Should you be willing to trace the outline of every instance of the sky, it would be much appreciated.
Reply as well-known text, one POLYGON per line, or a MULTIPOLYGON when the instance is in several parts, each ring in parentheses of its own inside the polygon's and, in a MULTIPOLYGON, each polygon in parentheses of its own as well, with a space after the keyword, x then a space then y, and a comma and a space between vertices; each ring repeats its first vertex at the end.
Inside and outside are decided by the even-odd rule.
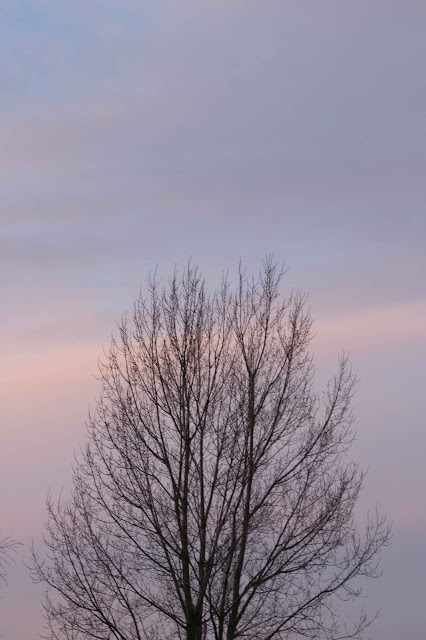
POLYGON ((120 0, 3 0, 0 5, 0 297, 1 382, 0 529, 23 543, 0 602, 0 636, 8 640, 35 640, 41 631, 40 588, 31 584, 26 567, 31 540, 40 541, 46 517, 45 496, 69 485, 73 454, 84 440, 84 423, 99 389, 96 379, 97 361, 123 311, 130 308, 150 270, 167 274, 192 256, 211 283, 218 283, 224 269, 235 269, 240 258, 250 270, 257 270, 267 252, 288 265, 285 286, 308 292, 316 331, 313 347, 320 386, 333 372, 339 353, 348 351, 359 380, 354 406, 358 434, 352 455, 369 470, 359 512, 378 505, 394 522, 392 546, 383 553, 383 578, 367 587, 366 609, 381 612, 370 633, 375 640, 419 639, 426 625, 424 602, 425 513, 424 504, 426 305, 425 276, 426 212, 426 3, 422 0, 120 0))

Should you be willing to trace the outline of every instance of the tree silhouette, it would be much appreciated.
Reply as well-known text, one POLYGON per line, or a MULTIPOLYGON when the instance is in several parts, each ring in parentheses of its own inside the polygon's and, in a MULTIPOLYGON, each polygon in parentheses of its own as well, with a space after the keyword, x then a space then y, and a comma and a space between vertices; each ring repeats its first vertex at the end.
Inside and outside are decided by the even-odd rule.
POLYGON ((2 537, 0 540, 0 583, 6 584, 7 576, 7 565, 11 562, 13 554, 17 551, 20 543, 16 542, 16 541, 9 537, 2 537))
POLYGON ((313 362, 308 350, 312 322, 303 296, 296 292, 283 299, 279 291, 283 273, 268 258, 258 278, 248 277, 241 268, 236 286, 224 280, 219 288, 209 294, 197 268, 189 263, 182 278, 175 273, 164 288, 157 279, 149 280, 149 296, 136 300, 132 323, 125 316, 101 369, 102 391, 95 414, 89 420, 87 445, 75 466, 71 499, 48 502, 49 516, 46 539, 47 559, 34 553, 36 579, 48 585, 44 606, 50 638, 144 640, 164 639, 211 640, 360 637, 369 622, 363 612, 351 629, 341 622, 334 600, 356 598, 360 593, 359 578, 378 576, 378 552, 389 540, 387 520, 375 514, 359 532, 352 515, 363 481, 363 472, 346 457, 353 438, 350 402, 355 382, 346 357, 321 397, 313 391, 313 362))

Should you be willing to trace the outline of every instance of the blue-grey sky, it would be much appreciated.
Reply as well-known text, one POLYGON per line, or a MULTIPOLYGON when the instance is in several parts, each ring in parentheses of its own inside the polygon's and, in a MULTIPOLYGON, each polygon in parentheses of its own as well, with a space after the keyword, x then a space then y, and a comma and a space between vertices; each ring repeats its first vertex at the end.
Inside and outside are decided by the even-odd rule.
POLYGON ((425 277, 426 212, 426 3, 422 0, 132 0, 3 0, 0 5, 1 352, 2 446, 0 452, 0 527, 25 543, 0 604, 0 631, 7 640, 33 640, 41 629, 40 591, 30 583, 24 564, 32 536, 39 540, 45 518, 44 500, 48 489, 69 485, 71 459, 83 436, 87 407, 97 393, 97 383, 92 378, 99 355, 123 309, 129 308, 148 272, 157 266, 163 274, 192 255, 212 283, 219 280, 223 269, 236 266, 240 256, 249 268, 257 269, 264 254, 272 252, 289 266, 286 283, 308 292, 317 330, 314 346, 321 383, 332 373, 337 354, 348 349, 360 380, 355 405, 358 435, 353 454, 370 469, 361 507, 380 505, 394 521, 394 541, 383 557, 384 578, 369 588, 366 608, 382 612, 371 633, 375 640, 419 639, 424 631, 424 502, 426 306, 425 277))

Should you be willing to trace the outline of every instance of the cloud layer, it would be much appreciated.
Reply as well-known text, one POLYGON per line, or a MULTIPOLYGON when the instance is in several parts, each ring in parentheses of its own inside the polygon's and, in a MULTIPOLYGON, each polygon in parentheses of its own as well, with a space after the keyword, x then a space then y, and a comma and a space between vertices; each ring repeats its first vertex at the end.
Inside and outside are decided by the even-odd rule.
MULTIPOLYGON (((96 392, 96 360, 122 310, 129 307, 147 273, 157 265, 165 273, 191 256, 199 261, 209 283, 217 282, 223 269, 235 266, 240 257, 255 270, 265 253, 273 252, 290 267, 285 284, 307 290, 319 333, 314 344, 321 383, 332 370, 337 353, 349 349, 361 381, 355 405, 360 429, 355 454, 371 469, 363 506, 380 501, 395 520, 395 543, 385 560, 385 576, 369 597, 369 609, 383 609, 373 633, 376 640, 420 637, 422 607, 416 604, 421 591, 418 558, 423 515, 420 510, 424 401, 423 386, 426 299, 424 289, 425 258, 426 88, 420 63, 426 57, 426 4, 421 0, 347 1, 269 0, 144 1, 116 0, 5 0, 1 5, 0 76, 0 166, 2 204, 0 215, 2 378, 1 529, 27 542, 31 536, 41 537, 46 489, 68 483, 72 455, 82 438, 87 407, 96 392)), ((9 640, 31 640, 41 627, 38 596, 21 564, 17 566, 1 605, 3 635, 9 640)))

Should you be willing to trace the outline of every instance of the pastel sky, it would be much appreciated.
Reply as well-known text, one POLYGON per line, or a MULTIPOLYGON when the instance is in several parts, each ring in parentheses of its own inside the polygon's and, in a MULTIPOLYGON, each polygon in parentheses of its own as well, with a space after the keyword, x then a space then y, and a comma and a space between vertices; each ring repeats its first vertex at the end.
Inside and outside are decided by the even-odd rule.
POLYGON ((332 372, 338 354, 347 349, 360 380, 355 401, 358 435, 353 454, 369 471, 360 511, 378 504, 394 521, 393 545, 383 554, 383 578, 369 587, 365 604, 369 611, 382 610, 371 633, 374 640, 418 639, 426 625, 424 601, 425 459, 426 253, 426 2, 419 0, 3 0, 0 4, 0 181, 1 380, 0 530, 25 543, 0 600, 0 635, 7 640, 35 640, 42 629, 39 589, 30 582, 25 564, 31 539, 40 540, 46 515, 44 503, 48 490, 69 486, 72 457, 83 438, 87 409, 97 394, 96 362, 123 310, 130 307, 150 269, 166 273, 192 255, 213 284, 225 268, 236 266, 240 258, 254 270, 269 251, 289 266, 285 285, 308 291, 317 334, 313 346, 321 385, 332 372))

